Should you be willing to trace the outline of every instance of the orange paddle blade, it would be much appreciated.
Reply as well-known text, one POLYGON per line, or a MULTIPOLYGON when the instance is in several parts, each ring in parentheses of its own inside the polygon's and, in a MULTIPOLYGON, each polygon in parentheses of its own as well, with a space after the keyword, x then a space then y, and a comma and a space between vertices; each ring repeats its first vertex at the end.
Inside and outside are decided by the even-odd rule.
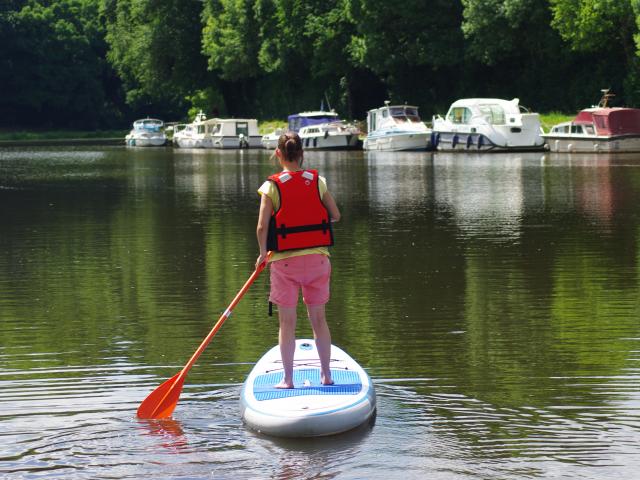
POLYGON ((150 393, 140 405, 137 411, 137 417, 145 419, 158 419, 170 417, 176 406, 183 386, 186 375, 180 376, 182 372, 180 372, 167 380, 150 393))

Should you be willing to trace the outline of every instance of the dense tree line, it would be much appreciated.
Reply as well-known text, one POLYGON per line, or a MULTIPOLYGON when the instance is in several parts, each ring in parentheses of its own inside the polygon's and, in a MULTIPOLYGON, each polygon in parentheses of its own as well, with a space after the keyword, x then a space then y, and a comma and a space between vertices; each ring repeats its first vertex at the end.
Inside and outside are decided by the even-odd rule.
POLYGON ((212 114, 279 119, 294 111, 314 109, 327 102, 347 118, 364 118, 366 110, 380 105, 387 99, 420 105, 424 117, 443 112, 454 99, 469 96, 519 97, 524 104, 538 111, 573 111, 597 101, 600 88, 612 87, 618 104, 640 105, 640 2, 629 0, 407 0, 400 4, 383 0, 2 0, 0 7, 0 125, 7 127, 124 127, 137 115, 153 115, 175 121, 200 108, 212 114))

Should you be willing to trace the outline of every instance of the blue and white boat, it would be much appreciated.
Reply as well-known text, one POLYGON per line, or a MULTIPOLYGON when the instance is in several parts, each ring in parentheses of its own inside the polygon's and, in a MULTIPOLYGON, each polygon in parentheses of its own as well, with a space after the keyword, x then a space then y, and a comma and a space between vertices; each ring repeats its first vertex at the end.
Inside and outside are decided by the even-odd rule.
MULTIPOLYGON (((288 130, 299 133, 304 149, 332 150, 355 149, 360 147, 360 130, 354 125, 340 119, 335 111, 318 110, 288 115, 288 130)), ((262 137, 262 143, 265 148, 272 149, 276 148, 279 137, 283 132, 282 128, 262 137)))
POLYGON ((431 131, 422 121, 418 113, 418 106, 398 105, 391 106, 387 100, 384 107, 370 110, 367 117, 367 128, 368 132, 363 145, 364 150, 398 151, 411 150, 426 150, 429 146, 431 131))
POLYGON ((125 142, 127 146, 145 147, 146 146, 162 146, 166 144, 167 138, 164 129, 164 123, 162 120, 150 118, 136 120, 133 124, 133 128, 125 138, 125 142))
POLYGON ((432 144, 438 150, 510 151, 517 150, 539 150, 543 148, 545 142, 542 136, 539 114, 530 112, 519 104, 519 99, 506 100, 491 98, 470 98, 458 100, 451 105, 445 118, 438 116, 433 117, 433 135, 432 144))
POLYGON ((334 385, 322 385, 320 381, 320 363, 314 340, 308 339, 297 339, 294 359, 293 389, 279 389, 274 386, 282 380, 283 372, 279 345, 274 346, 257 362, 244 383, 240 399, 240 408, 243 421, 250 428, 261 433, 282 437, 304 437, 325 436, 345 432, 375 419, 376 399, 373 385, 368 375, 356 361, 340 348, 332 344, 330 368, 334 385))

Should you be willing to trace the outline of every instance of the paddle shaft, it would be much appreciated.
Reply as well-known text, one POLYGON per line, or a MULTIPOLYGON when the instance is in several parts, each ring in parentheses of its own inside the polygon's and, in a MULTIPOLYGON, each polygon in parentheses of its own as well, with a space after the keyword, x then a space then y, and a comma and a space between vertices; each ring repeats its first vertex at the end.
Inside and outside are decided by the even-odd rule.
POLYGON ((254 281, 265 267, 269 258, 268 256, 255 270, 223 313, 210 332, 180 372, 162 384, 149 394, 139 407, 137 411, 138 418, 165 418, 169 417, 175 408, 179 398, 186 375, 226 320, 230 316, 232 311, 254 281))
POLYGON ((267 260, 264 260, 255 270, 234 298, 227 308, 222 314, 216 323, 187 363, 180 373, 178 380, 182 379, 192 367, 226 320, 231 316, 232 311, 258 276, 266 266, 267 260))

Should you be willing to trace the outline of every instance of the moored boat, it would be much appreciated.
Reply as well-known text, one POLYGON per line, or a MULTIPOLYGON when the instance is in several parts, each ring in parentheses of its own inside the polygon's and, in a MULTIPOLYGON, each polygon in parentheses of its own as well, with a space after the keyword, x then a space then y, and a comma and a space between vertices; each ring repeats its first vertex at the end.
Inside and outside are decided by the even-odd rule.
POLYGON ((212 148, 227 149, 231 149, 258 148, 262 147, 261 140, 256 119, 237 119, 233 118, 229 119, 215 118, 207 121, 207 131, 210 137, 212 148))
POLYGON ((125 136, 125 142, 127 146, 143 147, 152 146, 162 146, 166 144, 167 138, 163 129, 165 123, 161 120, 153 118, 146 118, 134 121, 132 130, 125 136))
POLYGON ((367 128, 368 132, 363 144, 365 150, 399 151, 408 150, 424 150, 428 148, 431 131, 421 120, 418 113, 418 107, 406 105, 397 105, 391 106, 387 100, 384 107, 370 110, 367 117, 367 128))
POLYGON ((614 95, 607 90, 603 90, 603 96, 598 105, 594 107, 581 110, 571 122, 563 122, 553 126, 548 133, 543 135, 548 148, 552 152, 640 152, 640 109, 617 107, 609 107, 608 102, 614 95))
MULTIPOLYGON (((302 141, 304 149, 319 149, 332 150, 354 149, 360 148, 360 130, 354 125, 340 119, 335 111, 319 110, 299 113, 288 116, 288 130, 298 133, 302 141)), ((285 130, 279 129, 262 137, 262 146, 271 149, 277 147, 278 138, 285 130)))
POLYGON ((348 431, 359 426, 375 417, 376 403, 375 391, 368 375, 357 362, 339 347, 331 345, 331 374, 335 384, 323 386, 320 382, 320 369, 318 353, 314 341, 309 339, 297 339, 295 348, 293 381, 294 389, 280 389, 274 387, 282 378, 283 373, 279 345, 274 346, 257 362, 244 383, 240 399, 241 416, 245 424, 252 429, 270 435, 284 437, 308 437, 332 435, 348 431))
POLYGON ((210 143, 207 138, 205 122, 207 118, 203 111, 199 111, 196 115, 193 122, 188 124, 181 124, 178 126, 174 127, 173 142, 173 146, 181 148, 206 148, 210 143))
POLYGON ((519 99, 506 100, 491 98, 468 98, 458 100, 451 105, 445 117, 434 116, 432 142, 435 149, 449 151, 460 150, 491 151, 538 150, 544 147, 539 114, 529 112, 519 105, 519 99))
POLYGON ((207 148, 228 149, 257 148, 261 146, 261 137, 258 132, 257 119, 227 119, 217 118, 207 119, 205 114, 201 111, 197 114, 193 123, 188 124, 182 129, 176 132, 173 139, 174 145, 183 148, 207 148))

